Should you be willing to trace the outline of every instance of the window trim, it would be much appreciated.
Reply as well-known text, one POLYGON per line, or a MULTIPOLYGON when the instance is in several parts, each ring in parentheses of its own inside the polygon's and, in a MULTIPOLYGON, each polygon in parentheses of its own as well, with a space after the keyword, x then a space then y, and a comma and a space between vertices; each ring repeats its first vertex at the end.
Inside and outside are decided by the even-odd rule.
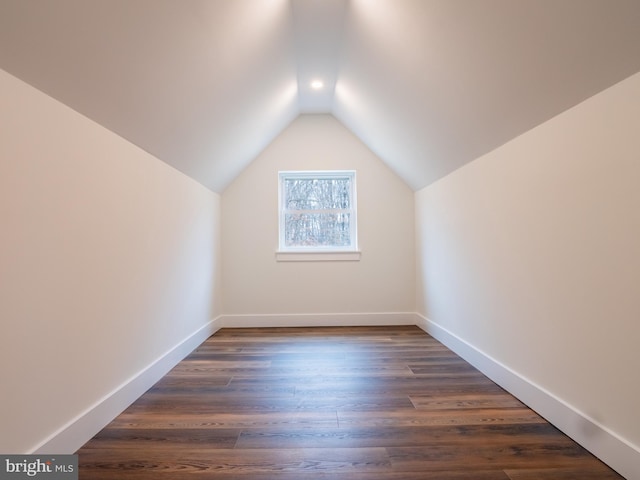
POLYGON ((278 248, 276 257, 278 261, 314 261, 329 260, 333 261, 350 260, 359 260, 359 255, 357 233, 357 203, 356 170, 288 170, 278 172, 278 229, 279 233, 278 248), (284 204, 285 196, 283 191, 285 178, 299 178, 303 179, 316 178, 335 178, 337 177, 347 177, 351 179, 350 204, 350 231, 351 245, 342 247, 336 246, 299 246, 293 247, 284 245, 285 233, 285 225, 284 218, 286 211, 284 204))
POLYGON ((360 261, 361 251, 345 251, 323 252, 291 252, 287 251, 283 252, 279 251, 276 254, 276 261, 281 262, 307 262, 330 261, 360 261))

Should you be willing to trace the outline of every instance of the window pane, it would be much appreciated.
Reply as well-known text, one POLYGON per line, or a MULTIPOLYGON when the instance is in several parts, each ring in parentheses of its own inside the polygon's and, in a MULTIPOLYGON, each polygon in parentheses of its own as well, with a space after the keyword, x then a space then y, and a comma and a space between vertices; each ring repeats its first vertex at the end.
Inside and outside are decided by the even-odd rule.
POLYGON ((343 209, 350 209, 350 178, 332 178, 298 179, 289 178, 285 180, 285 205, 286 209, 308 210, 343 209))
POLYGON ((350 233, 350 213, 320 214, 299 213, 301 214, 285 214, 285 244, 288 247, 305 246, 348 246, 351 244, 350 233))

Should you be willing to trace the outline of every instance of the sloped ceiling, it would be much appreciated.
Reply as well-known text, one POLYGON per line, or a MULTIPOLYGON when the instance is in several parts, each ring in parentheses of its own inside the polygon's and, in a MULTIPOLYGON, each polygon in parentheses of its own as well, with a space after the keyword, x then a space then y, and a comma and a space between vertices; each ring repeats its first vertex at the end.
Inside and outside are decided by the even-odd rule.
POLYGON ((106 127, 219 193, 300 113, 330 113, 337 117, 413 188, 417 190, 626 77, 640 71, 640 0, 0 0, 0 67, 106 127), (325 89, 317 91, 309 87, 313 79, 323 80, 325 89))

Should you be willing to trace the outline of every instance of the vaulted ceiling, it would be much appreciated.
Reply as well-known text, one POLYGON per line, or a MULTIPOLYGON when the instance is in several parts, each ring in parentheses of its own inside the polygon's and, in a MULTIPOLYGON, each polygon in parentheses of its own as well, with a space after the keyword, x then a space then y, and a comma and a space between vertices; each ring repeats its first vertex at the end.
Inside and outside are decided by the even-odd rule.
POLYGON ((331 113, 351 130, 415 190, 423 187, 461 166, 617 82, 640 71, 640 0, 0 0, 0 67, 97 122, 219 193, 300 113, 331 113), (325 89, 315 90, 309 86, 314 79, 322 79, 325 89))

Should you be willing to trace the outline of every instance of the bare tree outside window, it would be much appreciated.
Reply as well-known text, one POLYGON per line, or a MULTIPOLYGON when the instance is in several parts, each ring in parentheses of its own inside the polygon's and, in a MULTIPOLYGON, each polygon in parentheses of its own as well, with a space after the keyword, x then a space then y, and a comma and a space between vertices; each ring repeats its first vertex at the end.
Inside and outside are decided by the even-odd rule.
POLYGON ((342 250, 355 249, 355 171, 324 171, 322 172, 280 172, 280 249, 317 250, 337 249, 342 250))

